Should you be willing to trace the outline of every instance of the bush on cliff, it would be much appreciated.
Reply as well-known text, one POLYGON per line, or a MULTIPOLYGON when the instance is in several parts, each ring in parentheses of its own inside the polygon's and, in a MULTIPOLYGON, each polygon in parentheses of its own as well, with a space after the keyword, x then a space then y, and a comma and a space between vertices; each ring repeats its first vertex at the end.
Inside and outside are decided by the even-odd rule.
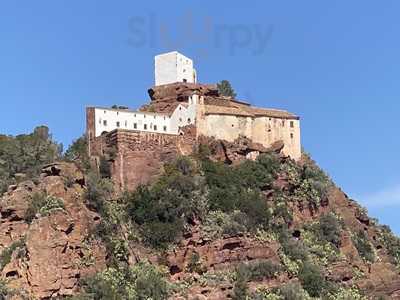
POLYGON ((326 283, 324 278, 319 267, 307 261, 303 263, 303 264, 299 272, 298 277, 304 288, 310 296, 315 297, 319 297, 322 293, 326 287, 326 283))
POLYGON ((336 247, 338 248, 340 246, 340 242, 342 227, 339 220, 338 219, 333 213, 329 213, 320 217, 319 222, 316 227, 315 230, 318 236, 321 240, 326 241, 332 244, 336 247))
POLYGON ((108 179, 99 177, 101 176, 95 172, 92 172, 88 174, 86 181, 86 186, 87 188, 85 192, 85 196, 86 205, 91 209, 95 211, 104 216, 106 212, 106 207, 105 209, 106 202, 112 199, 113 190, 114 190, 112 181, 108 179))
POLYGON ((389 255, 392 257, 394 263, 398 266, 400 265, 400 238, 394 235, 390 228, 388 226, 382 225, 380 227, 379 242, 382 243, 387 250, 389 255))
POLYGON ((353 239, 354 245, 356 248, 360 256, 367 261, 372 262, 376 261, 375 260, 375 255, 373 247, 368 238, 367 234, 362 230, 359 231, 353 235, 353 239))
POLYGON ((121 268, 109 268, 93 277, 82 280, 82 288, 83 292, 80 298, 83 299, 89 299, 100 300, 104 299, 117 300, 121 299, 134 300, 157 299, 163 300, 168 298, 169 292, 169 286, 165 278, 165 274, 158 268, 146 262, 140 262, 131 268, 127 267, 121 268))
POLYGON ((62 149, 62 145, 58 144, 52 140, 49 130, 46 126, 41 126, 34 129, 34 132, 30 134, 19 135, 15 137, 11 136, 0 135, 0 194, 6 191, 9 185, 16 182, 15 175, 21 173, 28 179, 36 178, 39 174, 43 165, 51 163, 61 156, 62 149))
POLYGON ((283 163, 281 167, 281 173, 284 174, 288 181, 289 187, 288 198, 301 204, 303 203, 311 209, 317 209, 327 198, 328 193, 333 184, 327 175, 310 159, 307 159, 301 166, 292 160, 288 160, 283 163))
POLYGON ((87 145, 87 139, 85 135, 83 135, 83 136, 73 141, 73 142, 66 151, 64 155, 64 159, 67 161, 76 163, 80 168, 83 171, 88 171, 90 168, 90 159, 88 154, 87 145))
POLYGON ((49 196, 44 193, 38 193, 34 193, 29 204, 25 214, 24 218, 26 222, 31 223, 35 219, 38 214, 41 216, 45 216, 49 214, 54 210, 59 209, 64 209, 64 203, 62 199, 53 196, 49 196))
POLYGON ((219 162, 214 162, 210 160, 206 159, 202 161, 202 170, 204 174, 209 192, 208 198, 210 209, 215 211, 219 210, 226 213, 230 213, 236 210, 243 212, 247 217, 243 223, 249 231, 258 227, 267 227, 270 220, 269 208, 266 201, 261 192, 271 185, 272 181, 276 178, 279 165, 278 158, 271 154, 260 155, 256 161, 246 161, 236 166, 229 166, 219 162))
MULTIPOLYGON (((190 175, 183 175, 187 171, 185 166, 184 170, 161 177, 156 183, 151 186, 141 186, 133 193, 125 195, 125 201, 127 204, 127 211, 129 216, 132 221, 140 226, 140 230, 143 238, 146 243, 154 247, 164 247, 173 242, 183 233, 185 225, 203 214, 205 209, 204 200, 204 193, 201 192, 202 186, 202 181, 194 176, 190 175)), ((176 167, 179 171, 180 162, 176 167)))
POLYGON ((249 291, 248 290, 248 285, 247 283, 249 279, 249 271, 244 264, 240 264, 236 269, 234 286, 233 289, 233 297, 231 297, 235 300, 247 300, 248 298, 249 291))
POLYGON ((12 243, 7 247, 5 247, 2 251, 0 255, 0 273, 8 263, 10 263, 12 256, 13 252, 19 250, 26 250, 25 239, 26 238, 22 238, 19 240, 17 240, 12 243))

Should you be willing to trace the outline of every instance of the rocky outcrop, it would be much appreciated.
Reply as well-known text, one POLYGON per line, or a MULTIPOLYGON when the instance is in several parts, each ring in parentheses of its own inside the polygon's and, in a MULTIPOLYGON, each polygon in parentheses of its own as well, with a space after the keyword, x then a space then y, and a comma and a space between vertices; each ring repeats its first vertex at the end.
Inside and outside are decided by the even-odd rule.
POLYGON ((176 82, 178 83, 169 84, 160 86, 156 86, 148 90, 148 93, 151 99, 150 104, 142 106, 141 110, 146 111, 152 111, 162 113, 171 113, 176 107, 180 102, 187 102, 189 96, 193 95, 193 93, 202 96, 210 96, 214 97, 218 96, 218 90, 216 85, 212 84, 206 84, 184 83, 176 82))
POLYGON ((104 268, 105 252, 102 246, 90 243, 85 240, 90 230, 99 219, 97 215, 87 209, 83 202, 83 191, 81 184, 84 176, 73 164, 59 163, 44 167, 41 177, 41 182, 37 185, 32 182, 23 182, 8 192, 0 201, 0 210, 1 216, 0 231, 7 233, 1 235, 1 246, 3 250, 15 242, 23 240, 24 244, 12 253, 10 262, 5 265, 1 273, 1 277, 11 281, 10 286, 34 295, 39 299, 46 299, 51 297, 72 295, 76 290, 79 278, 84 274, 89 274, 104 268), (62 199, 65 209, 56 209, 43 216, 37 216, 30 225, 25 216, 33 195, 36 191, 62 199))
POLYGON ((202 267, 206 270, 214 270, 233 269, 238 263, 260 259, 269 259, 276 262, 279 262, 277 251, 280 246, 276 243, 263 243, 243 237, 232 237, 208 242, 198 237, 184 240, 181 247, 177 248, 167 256, 168 265, 173 279, 180 280, 184 277, 193 255, 198 255, 202 267))
POLYGON ((213 138, 201 136, 198 143, 206 145, 210 148, 211 154, 211 159, 218 161, 223 161, 230 164, 239 162, 245 159, 256 159, 260 153, 266 153, 270 152, 280 154, 284 146, 283 141, 278 141, 273 144, 267 148, 260 144, 254 142, 248 138, 244 137, 239 137, 234 142, 230 142, 223 140, 217 140, 213 138))

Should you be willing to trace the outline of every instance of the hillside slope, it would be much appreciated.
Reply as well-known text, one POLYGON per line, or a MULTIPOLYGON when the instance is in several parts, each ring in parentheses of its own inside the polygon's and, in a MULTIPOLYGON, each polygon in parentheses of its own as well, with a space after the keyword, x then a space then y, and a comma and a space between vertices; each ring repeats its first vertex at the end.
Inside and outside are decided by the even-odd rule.
MULTIPOLYGON (((80 139, 67 151, 67 155, 39 161, 41 165, 57 158, 60 162, 47 164, 40 171, 24 174, 22 169, 3 177, 11 184, 0 200, 0 298, 11 299, 232 299, 400 299, 400 242, 387 227, 368 217, 366 211, 342 192, 318 167, 307 155, 297 163, 274 152, 263 154, 254 161, 238 160, 233 164, 224 163, 211 145, 203 144, 195 155, 188 157, 177 157, 173 163, 164 165, 161 176, 150 185, 140 187, 132 193, 115 194, 111 179, 90 169, 84 150, 84 140, 80 139)), ((10 150, 0 143, 0 158, 5 161, 10 150)), ((48 148, 42 148, 40 152, 53 151, 55 144, 46 136, 48 148)))

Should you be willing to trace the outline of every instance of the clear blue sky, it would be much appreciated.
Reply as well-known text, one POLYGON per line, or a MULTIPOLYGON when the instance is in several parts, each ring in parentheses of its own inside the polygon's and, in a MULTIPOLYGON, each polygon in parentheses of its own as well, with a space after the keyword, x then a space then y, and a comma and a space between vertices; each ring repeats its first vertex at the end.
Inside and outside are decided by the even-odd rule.
POLYGON ((0 132, 10 134, 27 133, 36 125, 45 124, 50 127, 55 139, 67 145, 83 133, 85 121, 84 108, 88 105, 125 105, 135 108, 148 101, 147 90, 153 83, 153 56, 163 51, 178 50, 194 59, 200 82, 213 83, 223 79, 229 79, 237 91, 239 98, 246 99, 256 105, 286 109, 302 116, 302 134, 304 147, 344 190, 367 206, 371 214, 400 234, 400 223, 397 217, 400 206, 399 114, 400 110, 400 42, 399 1, 392 0, 374 1, 359 0, 345 1, 264 1, 132 1, 69 0, 17 1, 0 2, 0 132))

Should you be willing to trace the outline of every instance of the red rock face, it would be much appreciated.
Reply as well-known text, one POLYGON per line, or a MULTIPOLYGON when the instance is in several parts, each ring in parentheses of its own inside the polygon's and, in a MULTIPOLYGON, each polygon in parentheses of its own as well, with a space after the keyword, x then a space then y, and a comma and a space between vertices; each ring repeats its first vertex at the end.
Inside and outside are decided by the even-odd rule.
POLYGON ((82 259, 86 254, 85 240, 90 230, 98 221, 99 217, 94 213, 89 211, 83 203, 83 190, 80 183, 83 179, 83 174, 72 164, 61 163, 51 165, 45 168, 40 184, 36 185, 31 182, 23 182, 5 195, 0 202, 0 231, 8 234, 2 235, 0 251, 23 238, 25 238, 26 252, 18 255, 17 251, 13 253, 11 260, 4 268, 1 273, 2 278, 10 281, 10 286, 33 295, 38 299, 46 299, 51 297, 73 295, 76 291, 79 278, 88 274, 92 274, 105 266, 105 249, 99 245, 91 245, 90 255, 96 263, 92 265, 82 265, 82 259), (50 196, 62 198, 66 209, 54 211, 49 215, 34 219, 30 225, 25 219, 25 214, 34 192, 45 192, 50 196), (71 187, 67 188, 64 181, 69 176, 71 187))
POLYGON ((160 86, 156 86, 148 90, 149 95, 151 99, 150 104, 142 106, 141 110, 146 111, 150 109, 155 112, 169 113, 173 112, 173 111, 180 102, 188 102, 188 97, 195 93, 198 95, 208 97, 218 97, 218 90, 216 85, 208 84, 180 83, 175 83, 173 84, 164 85, 160 86))
POLYGON ((196 144, 195 129, 190 126, 183 129, 184 135, 172 135, 124 130, 116 130, 96 139, 96 149, 102 149, 95 154, 99 156, 104 155, 110 151, 114 151, 113 156, 110 161, 112 166, 111 170, 113 180, 116 184, 116 187, 122 190, 133 190, 139 185, 148 183, 162 172, 164 164, 173 161, 178 155, 185 155, 193 153, 196 144))

